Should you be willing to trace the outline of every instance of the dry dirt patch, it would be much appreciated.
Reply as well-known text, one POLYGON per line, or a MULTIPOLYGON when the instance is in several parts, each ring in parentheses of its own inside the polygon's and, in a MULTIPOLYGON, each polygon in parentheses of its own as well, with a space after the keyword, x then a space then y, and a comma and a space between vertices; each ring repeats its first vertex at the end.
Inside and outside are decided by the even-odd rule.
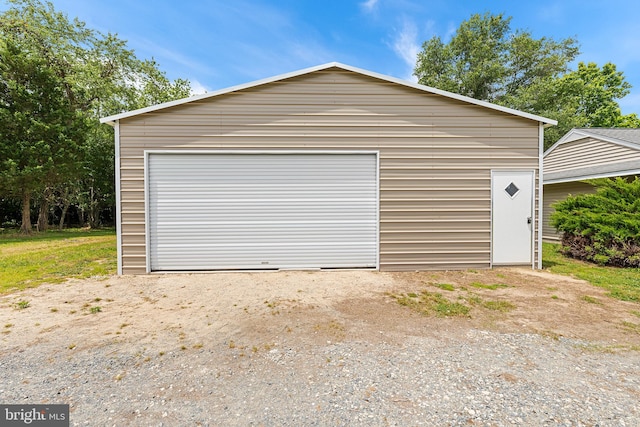
POLYGON ((635 347, 640 346, 640 330, 628 326, 640 323, 639 305, 609 298, 605 291, 580 280, 527 269, 497 269, 484 271, 394 273, 361 271, 185 274, 111 277, 105 280, 71 280, 63 284, 45 285, 3 296, 0 301, 2 347, 7 350, 24 349, 37 342, 65 351, 75 351, 103 345, 126 346, 128 350, 160 353, 212 346, 225 346, 241 354, 267 351, 277 346, 303 347, 352 340, 372 342, 400 342, 410 336, 432 336, 441 339, 455 339, 471 328, 511 332, 533 332, 554 337, 563 336, 582 339, 612 346, 635 347), (425 291, 439 294, 452 301, 503 301, 514 307, 508 311, 492 310, 472 304, 468 316, 450 318, 419 314, 399 304, 392 295, 425 291), (29 306, 20 310, 17 303, 27 301, 29 306))

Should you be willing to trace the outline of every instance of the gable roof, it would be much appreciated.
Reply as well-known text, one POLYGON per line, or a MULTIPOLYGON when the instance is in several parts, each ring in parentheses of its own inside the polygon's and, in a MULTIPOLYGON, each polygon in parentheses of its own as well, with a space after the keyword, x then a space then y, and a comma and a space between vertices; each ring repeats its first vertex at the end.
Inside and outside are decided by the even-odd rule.
POLYGON ((634 128, 573 128, 552 146, 544 152, 543 159, 550 155, 562 145, 591 138, 600 141, 618 145, 630 149, 627 160, 615 161, 605 161, 594 164, 589 164, 553 172, 544 171, 543 184, 550 184, 585 180, 588 179, 635 175, 640 175, 640 162, 637 158, 640 153, 640 129, 634 128))
POLYGON ((640 149, 640 129, 636 128, 574 128, 567 133, 548 149, 544 152, 543 156, 546 156, 560 145, 566 143, 589 137, 605 141, 635 149, 640 149))
POLYGON ((214 97, 282 80, 332 68, 336 68, 349 71, 385 81, 420 90, 428 93, 435 94, 456 100, 473 104, 543 123, 548 126, 557 124, 557 121, 532 114, 512 109, 498 105, 457 94, 433 88, 423 85, 343 64, 335 62, 325 64, 267 78, 211 92, 177 100, 101 118, 99 122, 113 125, 118 120, 142 114, 214 97))

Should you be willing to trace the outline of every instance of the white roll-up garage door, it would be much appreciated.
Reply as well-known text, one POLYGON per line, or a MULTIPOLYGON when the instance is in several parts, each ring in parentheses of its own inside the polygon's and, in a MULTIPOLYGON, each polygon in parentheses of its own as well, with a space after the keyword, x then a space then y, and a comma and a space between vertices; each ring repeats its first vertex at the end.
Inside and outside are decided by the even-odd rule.
POLYGON ((378 162, 376 153, 147 153, 147 193, 148 209, 147 224, 149 267, 151 271, 245 269, 336 268, 378 267, 378 162))

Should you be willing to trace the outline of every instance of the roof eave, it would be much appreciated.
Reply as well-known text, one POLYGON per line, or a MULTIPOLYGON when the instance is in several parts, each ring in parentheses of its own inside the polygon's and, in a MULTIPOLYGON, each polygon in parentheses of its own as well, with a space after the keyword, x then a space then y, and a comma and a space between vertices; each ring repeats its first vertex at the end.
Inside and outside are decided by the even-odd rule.
POLYGON ((559 140, 543 153, 543 157, 547 156, 551 152, 558 146, 570 142, 575 142, 587 138, 593 138, 619 145, 636 150, 640 150, 640 147, 636 144, 632 142, 609 136, 599 134, 594 132, 590 132, 589 129, 579 128, 574 128, 569 131, 559 139, 559 140), (568 141, 569 137, 574 134, 582 136, 579 138, 568 141))
POLYGON ((289 78, 325 69, 331 67, 338 63, 328 63, 325 64, 275 76, 246 83, 229 87, 223 89, 163 103, 147 107, 141 109, 133 110, 106 117, 100 119, 100 123, 114 123, 118 120, 163 109, 201 100, 254 87, 289 78))
POLYGON ((627 176, 640 175, 640 169, 631 169, 629 170, 613 171, 604 173, 584 174, 583 175, 569 176, 558 178, 543 179, 543 184, 545 185, 563 183, 580 181, 584 181, 594 179, 607 178, 611 178, 627 176))
POLYGON ((258 86, 334 67, 405 86, 453 99, 499 111, 543 123, 545 127, 556 125, 558 121, 509 108, 457 94, 370 71, 336 62, 328 63, 291 72, 211 92, 143 108, 106 117, 100 119, 101 123, 113 124, 118 120, 184 104, 258 86))

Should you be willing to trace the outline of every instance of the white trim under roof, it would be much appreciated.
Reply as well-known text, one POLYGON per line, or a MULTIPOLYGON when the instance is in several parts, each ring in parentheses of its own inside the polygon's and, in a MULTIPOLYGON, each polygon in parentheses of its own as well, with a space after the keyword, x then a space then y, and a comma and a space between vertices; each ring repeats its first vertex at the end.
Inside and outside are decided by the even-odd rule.
POLYGON ((592 138, 616 144, 636 150, 640 150, 640 146, 636 144, 616 138, 599 134, 600 133, 591 132, 587 129, 572 129, 562 137, 548 149, 544 152, 543 157, 545 157, 558 146, 567 143, 572 143, 587 138, 592 138), (574 135, 579 135, 579 138, 570 138, 574 135))
POLYGON ((114 125, 118 120, 184 104, 221 95, 254 87, 334 67, 412 88, 464 102, 481 106, 539 122, 545 125, 556 125, 558 121, 509 108, 457 94, 419 84, 336 62, 331 62, 325 64, 296 71, 227 88, 216 91, 177 100, 101 118, 99 122, 114 125))
POLYGON ((562 183, 580 181, 603 178, 621 177, 626 176, 640 175, 640 169, 636 169, 634 170, 627 170, 617 171, 605 173, 585 175, 580 176, 568 177, 553 179, 545 180, 543 185, 562 183))

